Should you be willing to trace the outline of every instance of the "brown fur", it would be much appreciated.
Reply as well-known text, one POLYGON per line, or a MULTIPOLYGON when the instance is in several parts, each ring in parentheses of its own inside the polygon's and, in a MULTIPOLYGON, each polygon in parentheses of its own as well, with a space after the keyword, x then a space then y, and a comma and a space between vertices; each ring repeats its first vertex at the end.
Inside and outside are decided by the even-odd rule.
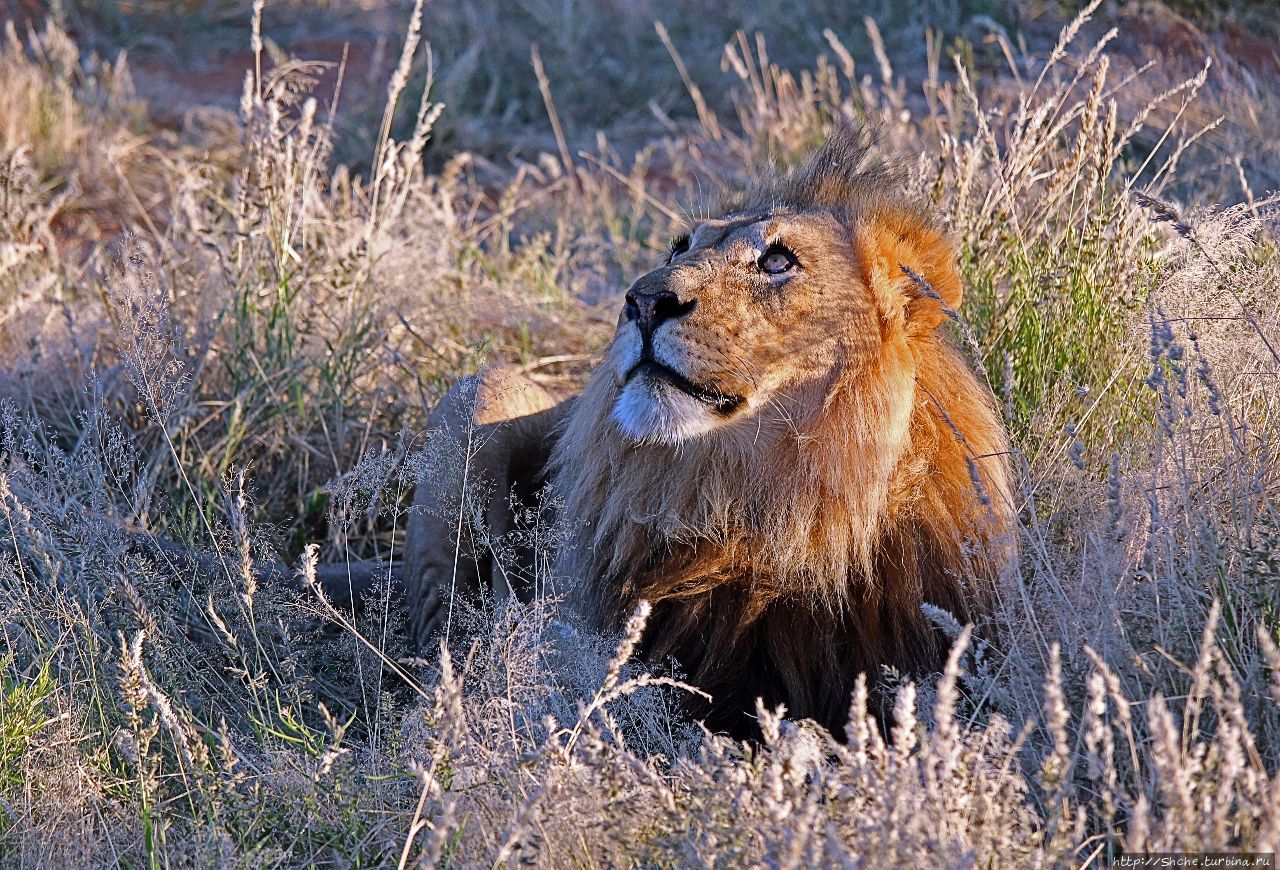
POLYGON ((945 608, 963 622, 982 615, 998 575, 1013 554, 1006 437, 990 393, 937 328, 962 295, 952 247, 922 209, 906 201, 894 171, 871 162, 863 142, 848 132, 839 134, 797 171, 768 180, 727 206, 725 219, 698 225, 689 251, 637 282, 632 293, 668 291, 697 304, 661 329, 662 347, 691 382, 742 398, 731 413, 694 415, 703 435, 625 437, 615 417, 639 327, 624 321, 602 364, 578 398, 538 435, 553 451, 549 467, 572 542, 559 553, 556 574, 578 582, 581 608, 598 626, 617 627, 642 598, 654 605, 644 644, 652 657, 672 657, 714 701, 698 711, 713 729, 751 735, 755 697, 840 732, 858 672, 875 678, 883 665, 916 675, 939 667, 947 644, 920 611, 923 601, 945 608), (776 281, 760 276, 751 259, 776 236, 797 253, 800 268, 776 281))

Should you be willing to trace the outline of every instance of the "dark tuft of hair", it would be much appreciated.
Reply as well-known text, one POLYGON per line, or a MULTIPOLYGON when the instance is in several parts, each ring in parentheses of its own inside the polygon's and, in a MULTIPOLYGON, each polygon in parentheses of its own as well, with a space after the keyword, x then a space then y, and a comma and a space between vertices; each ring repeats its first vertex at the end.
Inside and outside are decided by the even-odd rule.
POLYGON ((885 156, 874 131, 849 123, 842 123, 833 130, 826 141, 797 166, 767 173, 743 193, 727 199, 723 204, 724 212, 785 209, 797 211, 829 211, 845 223, 889 210, 914 212, 926 224, 932 224, 923 206, 910 195, 906 169, 900 163, 885 156))

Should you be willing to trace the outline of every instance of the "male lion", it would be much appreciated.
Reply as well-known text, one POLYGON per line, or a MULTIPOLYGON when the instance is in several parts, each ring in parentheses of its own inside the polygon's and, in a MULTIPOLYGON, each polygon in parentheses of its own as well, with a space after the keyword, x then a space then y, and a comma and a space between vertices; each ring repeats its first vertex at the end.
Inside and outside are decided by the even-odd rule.
POLYGON ((967 622, 982 614, 1014 547, 1006 436, 990 393, 938 328, 962 294, 953 248, 921 206, 909 201, 898 173, 872 159, 861 136, 842 130, 797 170, 764 180, 674 242, 666 262, 630 287, 614 338, 581 395, 560 401, 512 371, 498 368, 457 385, 433 416, 433 424, 472 432, 470 460, 420 488, 408 532, 404 582, 414 637, 423 642, 444 620, 450 594, 476 594, 484 580, 496 594, 528 594, 512 567, 487 557, 479 541, 512 528, 509 492, 533 493, 545 480, 555 488, 563 534, 552 574, 575 584, 569 596, 597 627, 616 628, 643 598, 653 607, 641 646, 650 658, 672 657, 712 701, 696 710, 711 730, 752 735, 756 697, 841 733, 858 673, 875 681, 884 665, 912 675, 939 668, 948 643, 921 611, 927 601, 967 622), (488 497, 460 512, 439 511, 440 499, 455 499, 465 477, 488 480, 488 497))

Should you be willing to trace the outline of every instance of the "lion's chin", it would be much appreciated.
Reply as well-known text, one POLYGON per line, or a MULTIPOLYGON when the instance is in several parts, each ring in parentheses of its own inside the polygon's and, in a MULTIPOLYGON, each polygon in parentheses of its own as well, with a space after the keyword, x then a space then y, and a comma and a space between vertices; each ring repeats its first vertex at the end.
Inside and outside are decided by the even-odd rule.
POLYGON ((705 435, 721 423, 724 419, 702 401, 659 379, 641 376, 626 382, 612 409, 612 416, 625 438, 640 443, 676 444, 705 435))

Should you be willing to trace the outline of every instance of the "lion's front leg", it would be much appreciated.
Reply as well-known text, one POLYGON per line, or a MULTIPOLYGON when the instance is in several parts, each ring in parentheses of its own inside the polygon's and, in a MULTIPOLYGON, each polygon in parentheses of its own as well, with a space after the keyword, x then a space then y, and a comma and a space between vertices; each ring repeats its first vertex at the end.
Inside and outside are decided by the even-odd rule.
POLYGON ((428 423, 444 448, 419 481, 406 532, 404 587, 411 642, 421 650, 438 630, 447 629, 456 600, 486 592, 500 598, 525 592, 515 578, 530 575, 520 566, 508 564, 491 552, 491 543, 504 540, 512 528, 511 492, 530 493, 540 486, 557 424, 573 400, 558 402, 549 392, 511 368, 495 367, 458 381, 432 413, 428 423))

